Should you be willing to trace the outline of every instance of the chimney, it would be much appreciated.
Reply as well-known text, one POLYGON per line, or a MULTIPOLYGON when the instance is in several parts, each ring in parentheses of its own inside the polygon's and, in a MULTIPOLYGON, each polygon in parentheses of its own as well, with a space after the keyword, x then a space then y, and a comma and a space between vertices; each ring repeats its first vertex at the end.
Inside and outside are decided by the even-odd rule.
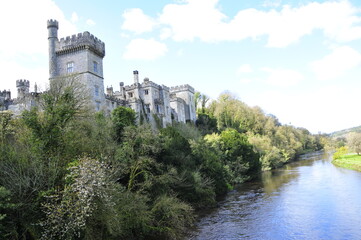
POLYGON ((138 84, 139 82, 138 71, 136 70, 133 71, 134 79, 134 83, 138 84))

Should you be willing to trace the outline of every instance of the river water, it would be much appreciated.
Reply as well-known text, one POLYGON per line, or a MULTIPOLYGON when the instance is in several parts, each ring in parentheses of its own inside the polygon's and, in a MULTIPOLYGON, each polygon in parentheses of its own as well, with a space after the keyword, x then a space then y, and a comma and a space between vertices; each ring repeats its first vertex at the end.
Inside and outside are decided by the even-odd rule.
POLYGON ((264 239, 268 240, 297 239, 311 239, 343 240, 361 239, 361 173, 359 172, 336 167, 332 164, 330 155, 320 152, 304 155, 299 161, 287 165, 280 169, 267 172, 258 180, 243 184, 229 194, 220 202, 218 207, 204 214, 199 220, 194 231, 190 234, 189 239, 196 240, 202 239, 213 240, 228 239, 264 239))

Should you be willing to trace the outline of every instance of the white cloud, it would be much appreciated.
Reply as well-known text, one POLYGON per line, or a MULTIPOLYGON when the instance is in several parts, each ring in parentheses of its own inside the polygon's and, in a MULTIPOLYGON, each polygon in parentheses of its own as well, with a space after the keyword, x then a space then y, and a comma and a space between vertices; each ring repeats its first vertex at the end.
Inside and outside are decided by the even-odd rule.
POLYGON ((79 19, 77 13, 75 12, 73 12, 71 18, 71 22, 74 22, 72 23, 78 22, 79 19))
MULTIPOLYGON (((175 4, 169 4, 164 7, 162 12, 159 17, 159 23, 162 24, 161 38, 164 39, 170 37, 176 41, 191 41, 197 38, 206 42, 231 41, 240 41, 247 38, 258 39, 263 36, 268 38, 267 46, 272 47, 285 47, 296 42, 302 37, 310 34, 316 30, 321 30, 325 35, 331 39, 339 41, 349 41, 361 38, 361 31, 359 10, 347 1, 327 1, 322 3, 314 2, 296 7, 285 5, 279 10, 274 9, 263 11, 251 8, 239 11, 233 18, 224 15, 217 6, 219 0, 190 0, 175 4)), ((133 24, 137 25, 137 20, 128 18, 127 24, 130 26, 133 24)), ((135 27, 127 27, 130 29, 138 29, 135 27)), ((276 1, 276 6, 281 1, 276 1)), ((148 28, 149 32, 153 28, 148 28)), ((143 18, 147 19, 143 14, 143 18)))
POLYGON ((0 27, 2 35, 0 39, 0 53, 5 53, 10 55, 23 54, 31 54, 38 53, 47 54, 48 48, 47 41, 47 29, 46 24, 47 20, 53 18, 59 20, 59 36, 72 34, 76 31, 76 27, 69 21, 65 17, 63 13, 57 5, 53 1, 49 0, 28 1, 26 0, 14 0, 10 1, 0 1, 0 27))
POLYGON ((125 11, 123 14, 124 22, 122 25, 122 29, 132 31, 138 34, 139 34, 152 31, 154 26, 156 25, 156 21, 150 17, 144 14, 142 10, 138 8, 133 8, 135 9, 130 9, 125 11))
POLYGON ((94 26, 96 24, 95 21, 94 21, 91 19, 87 19, 86 24, 89 26, 94 26))
POLYGON ((346 46, 334 48, 331 54, 327 55, 321 59, 311 63, 311 67, 320 81, 321 80, 326 80, 335 78, 341 75, 347 71, 360 65, 361 63, 361 54, 353 48, 346 46))
POLYGON ((12 91, 16 98, 15 83, 17 79, 25 78, 31 81, 32 87, 35 81, 41 86, 48 81, 48 39, 47 20, 52 18, 59 21, 59 31, 58 36, 62 37, 74 34, 77 30, 74 24, 66 18, 60 8, 52 0, 39 0, 35 1, 21 0, 13 0, 11 1, 0 1, 0 27, 1 31, 0 46, 0 58, 1 68, 7 70, 2 72, 1 88, 12 89, 12 91))
POLYGON ((297 71, 289 69, 278 69, 266 68, 262 68, 263 71, 269 73, 269 75, 266 81, 268 84, 278 86, 284 87, 296 85, 299 82, 304 79, 303 75, 297 71))
POLYGON ((250 73, 254 71, 253 70, 250 64, 244 64, 240 66, 237 71, 238 74, 246 73, 250 73))
POLYGON ((189 41, 195 38, 199 38, 204 41, 212 41, 217 39, 222 30, 221 25, 226 16, 216 8, 217 0, 189 0, 184 4, 169 4, 165 6, 162 13, 159 18, 159 23, 169 26, 172 34, 172 38, 177 41, 189 41))
POLYGON ((123 56, 126 59, 135 59, 152 60, 156 59, 164 55, 167 51, 167 46, 163 43, 157 41, 153 39, 133 39, 126 47, 126 51, 123 56))
POLYGON ((240 81, 240 83, 245 84, 251 83, 252 81, 252 79, 248 78, 241 78, 240 81))

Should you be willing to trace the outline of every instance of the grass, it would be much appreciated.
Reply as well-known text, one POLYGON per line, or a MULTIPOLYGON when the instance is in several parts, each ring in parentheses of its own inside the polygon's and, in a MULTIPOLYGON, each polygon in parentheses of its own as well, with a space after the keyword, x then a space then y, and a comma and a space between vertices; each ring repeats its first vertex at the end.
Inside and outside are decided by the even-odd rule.
POLYGON ((337 166, 345 168, 354 170, 359 171, 361 172, 361 155, 353 154, 346 154, 348 155, 344 155, 340 156, 340 158, 333 160, 332 163, 337 166))

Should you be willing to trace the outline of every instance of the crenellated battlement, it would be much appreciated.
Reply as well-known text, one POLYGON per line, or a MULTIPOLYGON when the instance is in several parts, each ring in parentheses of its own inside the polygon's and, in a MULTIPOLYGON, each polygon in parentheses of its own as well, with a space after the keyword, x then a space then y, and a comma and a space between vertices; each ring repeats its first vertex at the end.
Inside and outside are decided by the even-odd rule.
POLYGON ((145 78, 143 83, 140 85, 144 88, 147 87, 151 87, 159 89, 161 88, 160 85, 157 84, 149 80, 149 78, 145 78))
POLYGON ((47 21, 47 28, 54 27, 58 29, 58 21, 56 20, 51 19, 47 21))
POLYGON ((88 48, 93 51, 101 57, 105 57, 105 44, 99 39, 93 35, 86 31, 86 32, 82 33, 78 33, 77 35, 68 36, 65 38, 61 38, 57 45, 56 52, 58 54, 68 53, 70 52, 88 48))
POLYGON ((170 88, 170 92, 188 91, 191 91, 189 92, 193 93, 195 92, 194 88, 187 84, 185 84, 183 85, 175 86, 170 88))
POLYGON ((30 87, 30 83, 29 80, 21 79, 20 80, 16 80, 16 87, 25 87, 29 88, 30 87))
POLYGON ((161 86, 163 90, 164 91, 165 91, 169 92, 170 88, 164 85, 161 85, 161 86))
POLYGON ((5 100, 11 100, 11 91, 9 90, 2 90, 4 91, 0 91, 0 98, 4 99, 5 100))

